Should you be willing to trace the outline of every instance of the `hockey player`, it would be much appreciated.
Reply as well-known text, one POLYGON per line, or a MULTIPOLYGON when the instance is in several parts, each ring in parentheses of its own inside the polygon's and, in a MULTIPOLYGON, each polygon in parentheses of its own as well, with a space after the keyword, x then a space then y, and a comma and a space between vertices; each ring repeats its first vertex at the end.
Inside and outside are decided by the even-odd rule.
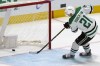
POLYGON ((93 39, 96 34, 98 27, 98 26, 95 20, 87 16, 87 14, 90 14, 92 12, 93 8, 91 5, 85 5, 80 7, 79 7, 75 9, 74 7, 70 6, 67 7, 65 11, 66 14, 70 17, 68 23, 67 21, 64 25, 64 27, 68 29, 69 28, 70 28, 72 32, 77 32, 79 28, 82 32, 81 35, 77 38, 76 39, 73 43, 69 54, 65 54, 61 57, 64 59, 73 58, 75 57, 75 53, 78 51, 79 47, 79 46, 83 46, 83 49, 86 51, 79 54, 81 56, 91 56, 92 55, 90 47, 90 44, 88 42, 92 39, 93 39))

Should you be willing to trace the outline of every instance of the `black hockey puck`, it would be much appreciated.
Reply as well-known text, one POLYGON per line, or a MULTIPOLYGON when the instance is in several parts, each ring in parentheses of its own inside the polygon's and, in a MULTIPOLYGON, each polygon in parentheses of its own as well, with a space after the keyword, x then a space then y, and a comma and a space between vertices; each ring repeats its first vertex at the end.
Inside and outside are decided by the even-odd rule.
POLYGON ((15 49, 12 49, 12 51, 15 51, 15 49))

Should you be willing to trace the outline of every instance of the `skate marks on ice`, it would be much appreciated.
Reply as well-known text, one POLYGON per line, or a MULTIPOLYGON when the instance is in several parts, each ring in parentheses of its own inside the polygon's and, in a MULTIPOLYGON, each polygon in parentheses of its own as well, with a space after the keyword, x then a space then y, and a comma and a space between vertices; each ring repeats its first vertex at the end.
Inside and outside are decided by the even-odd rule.
POLYGON ((72 66, 100 66, 99 59, 96 58, 100 58, 95 55, 94 54, 92 58, 85 58, 78 56, 79 53, 76 54, 75 59, 66 59, 68 60, 62 59, 62 55, 69 52, 69 50, 65 49, 54 49, 52 50, 44 51, 38 54, 29 54, 29 53, 17 55, 9 56, 5 57, 1 57, 0 60, 1 65, 3 63, 8 64, 12 66, 34 66, 32 65, 37 66, 56 66, 54 65, 59 66, 67 66, 65 65, 72 66))
POLYGON ((97 58, 92 59, 94 58, 82 58, 78 59, 74 59, 73 62, 77 63, 77 65, 71 65, 74 66, 100 66, 100 62, 99 62, 95 60, 97 58))
MULTIPOLYGON (((65 62, 69 65, 67 66, 100 66, 100 56, 98 55, 93 54, 91 57, 81 57, 79 56, 79 52, 77 52, 74 59, 62 59, 66 61, 65 62)), ((69 53, 69 50, 62 50, 62 51, 60 52, 65 51, 66 54, 67 52, 68 51, 69 53)), ((58 50, 58 52, 59 52, 59 51, 58 50)))
POLYGON ((94 55, 91 57, 81 57, 78 55, 74 58, 76 59, 72 59, 72 62, 79 64, 77 65, 71 65, 74 66, 100 66, 100 62, 97 61, 97 57, 98 56, 94 55))

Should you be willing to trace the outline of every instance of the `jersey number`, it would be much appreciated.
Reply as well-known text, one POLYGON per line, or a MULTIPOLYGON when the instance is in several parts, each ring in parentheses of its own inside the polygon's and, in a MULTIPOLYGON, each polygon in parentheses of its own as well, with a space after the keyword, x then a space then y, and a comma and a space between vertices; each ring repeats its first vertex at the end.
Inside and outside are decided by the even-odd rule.
POLYGON ((90 24, 93 23, 92 21, 88 19, 85 15, 83 15, 83 19, 82 17, 79 22, 83 24, 84 27, 88 28, 92 25, 90 24))

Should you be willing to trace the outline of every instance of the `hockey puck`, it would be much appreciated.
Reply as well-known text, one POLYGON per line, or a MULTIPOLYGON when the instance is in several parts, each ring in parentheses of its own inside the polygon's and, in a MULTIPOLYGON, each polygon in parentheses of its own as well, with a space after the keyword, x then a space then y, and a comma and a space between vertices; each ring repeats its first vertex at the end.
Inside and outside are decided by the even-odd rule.
POLYGON ((15 49, 12 49, 12 51, 15 51, 15 49))

